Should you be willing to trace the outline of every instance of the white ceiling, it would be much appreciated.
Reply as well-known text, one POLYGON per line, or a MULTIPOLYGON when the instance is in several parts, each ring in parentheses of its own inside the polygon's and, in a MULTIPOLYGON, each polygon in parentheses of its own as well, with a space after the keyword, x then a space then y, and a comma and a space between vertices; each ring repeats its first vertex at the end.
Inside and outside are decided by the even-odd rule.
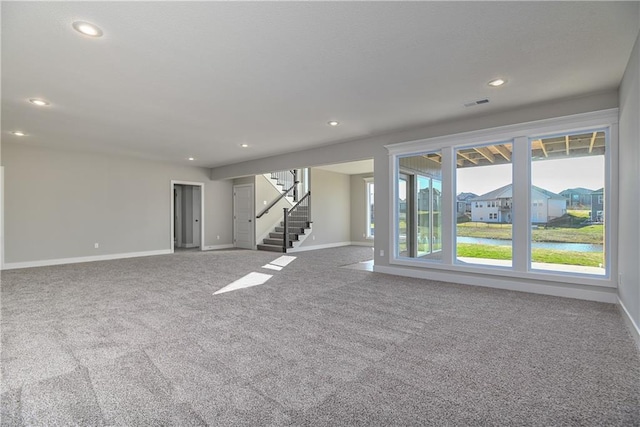
POLYGON ((2 2, 2 141, 121 154, 180 163, 194 155, 199 166, 216 166, 461 117, 508 109, 528 104, 617 88, 639 29, 637 2, 159 2, 2 2), (101 27, 105 35, 97 40, 81 36, 70 25, 77 20, 91 21, 101 27), (507 77, 509 83, 500 89, 489 88, 486 83, 495 76, 507 77), (35 107, 26 100, 39 96, 52 102, 48 108, 35 107), (487 97, 491 103, 466 109, 462 104, 487 97), (29 134, 21 139, 9 133, 19 129, 29 134), (339 120, 340 127, 327 126, 328 120, 339 120))

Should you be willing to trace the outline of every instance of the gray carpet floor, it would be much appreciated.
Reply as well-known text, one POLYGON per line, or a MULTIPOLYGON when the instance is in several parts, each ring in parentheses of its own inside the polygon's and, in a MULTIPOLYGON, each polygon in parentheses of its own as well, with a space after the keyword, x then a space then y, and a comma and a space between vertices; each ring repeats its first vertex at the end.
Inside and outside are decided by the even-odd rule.
POLYGON ((297 258, 280 272, 261 268, 280 255, 253 251, 188 252, 171 255, 1 272, 2 324, 2 426, 18 426, 281 425, 324 426, 369 425, 378 426, 411 425, 473 426, 540 425, 640 425, 640 356, 614 305, 390 276, 340 267, 372 258, 371 248, 349 247, 294 254, 297 258), (214 292, 252 271, 274 275, 265 284, 213 296, 214 292))

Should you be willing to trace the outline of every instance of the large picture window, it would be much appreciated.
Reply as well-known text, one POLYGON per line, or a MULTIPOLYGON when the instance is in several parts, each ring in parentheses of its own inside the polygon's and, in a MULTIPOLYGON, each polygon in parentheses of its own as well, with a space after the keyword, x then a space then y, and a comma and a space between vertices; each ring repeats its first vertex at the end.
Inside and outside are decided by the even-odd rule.
POLYGON ((604 275, 606 271, 606 260, 604 247, 605 213, 604 197, 605 193, 605 172, 606 132, 601 130, 532 138, 531 143, 531 234, 530 251, 531 269, 604 275))
POLYGON ((512 142, 506 142, 460 148, 456 150, 456 231, 456 258, 457 262, 512 267, 512 235, 513 211, 512 168, 511 162, 512 154, 512 142))
POLYGON ((610 260, 612 240, 615 236, 615 218, 608 214, 608 206, 615 191, 610 178, 611 164, 612 127, 616 117, 614 113, 604 112, 598 117, 550 120, 537 128, 532 124, 466 134, 387 146, 392 156, 392 188, 394 204, 391 213, 391 228, 394 232, 391 263, 464 271, 483 270, 545 280, 559 280, 585 284, 599 284, 603 278, 610 282, 613 272, 610 260))

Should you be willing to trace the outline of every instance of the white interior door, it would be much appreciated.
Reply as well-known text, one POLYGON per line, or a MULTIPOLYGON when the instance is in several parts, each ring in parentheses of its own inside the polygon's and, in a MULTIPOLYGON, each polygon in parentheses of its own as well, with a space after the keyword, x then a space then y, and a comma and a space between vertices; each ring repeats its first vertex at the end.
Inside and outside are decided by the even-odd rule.
POLYGON ((250 185, 242 185, 234 186, 234 241, 235 247, 249 249, 254 249, 254 219, 255 215, 254 204, 254 186, 250 185))

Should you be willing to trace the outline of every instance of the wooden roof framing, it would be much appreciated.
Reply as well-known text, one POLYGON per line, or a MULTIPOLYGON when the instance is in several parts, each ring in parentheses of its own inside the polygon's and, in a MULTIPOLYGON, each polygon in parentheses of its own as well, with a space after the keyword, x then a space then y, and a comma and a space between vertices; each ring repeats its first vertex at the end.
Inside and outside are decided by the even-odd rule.
MULTIPOLYGON (((605 151, 605 131, 597 131, 580 134, 564 135, 533 140, 531 144, 532 156, 533 161, 547 159, 567 157, 578 157, 594 155, 603 155, 605 151)), ((512 156, 512 143, 488 145, 457 149, 457 167, 468 167, 510 163, 512 156)))

